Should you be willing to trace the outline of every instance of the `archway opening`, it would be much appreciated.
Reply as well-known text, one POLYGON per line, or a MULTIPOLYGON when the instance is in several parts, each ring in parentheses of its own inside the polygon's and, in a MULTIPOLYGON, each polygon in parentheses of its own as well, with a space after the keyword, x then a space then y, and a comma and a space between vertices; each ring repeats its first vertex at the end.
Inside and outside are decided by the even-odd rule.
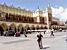
POLYGON ((40 29, 38 24, 36 27, 37 31, 38 30, 40 29))
POLYGON ((4 31, 8 31, 8 27, 6 23, 2 23, 0 26, 2 27, 4 31))
POLYGON ((10 29, 10 26, 12 30, 16 33, 17 31, 16 25, 17 24, 13 23, 9 26, 10 29))
POLYGON ((47 29, 46 25, 44 28, 45 29, 47 29))
POLYGON ((35 30, 35 28, 33 24, 31 27, 31 30, 35 30))
POLYGON ((40 28, 40 29, 44 29, 42 25, 40 28))

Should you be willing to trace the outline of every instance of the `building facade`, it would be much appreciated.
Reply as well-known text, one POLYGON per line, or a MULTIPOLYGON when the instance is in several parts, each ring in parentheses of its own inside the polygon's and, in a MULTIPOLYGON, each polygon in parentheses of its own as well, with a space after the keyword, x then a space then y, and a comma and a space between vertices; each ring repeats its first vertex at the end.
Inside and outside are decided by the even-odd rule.
MULTIPOLYGON (((29 10, 26 10, 26 9, 16 8, 11 6, 7 6, 7 5, 0 5, 0 27, 2 25, 12 26, 14 28, 14 26, 17 28, 17 26, 21 28, 20 31, 23 28, 29 30, 29 29, 47 29, 48 28, 49 29, 49 28, 57 28, 58 27, 58 28, 64 28, 64 25, 61 25, 58 23, 58 21, 61 23, 58 18, 56 18, 52 16, 52 10, 50 6, 48 6, 48 11, 43 11, 38 8, 36 11, 33 12, 29 10), (61 26, 63 26, 61 27, 61 26), (21 27, 22 27, 22 28, 21 27)), ((4 26, 2 26, 3 28, 4 26)), ((6 29, 6 28, 5 29, 6 29)))

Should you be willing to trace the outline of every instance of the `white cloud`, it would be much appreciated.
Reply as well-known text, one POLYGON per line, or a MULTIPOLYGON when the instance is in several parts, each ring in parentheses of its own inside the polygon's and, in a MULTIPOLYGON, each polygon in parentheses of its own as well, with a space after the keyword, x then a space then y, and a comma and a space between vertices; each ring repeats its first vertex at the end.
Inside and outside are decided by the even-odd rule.
POLYGON ((50 7, 52 8, 52 13, 54 17, 56 17, 61 18, 59 19, 65 21, 67 18, 67 8, 63 8, 61 5, 59 8, 50 7))

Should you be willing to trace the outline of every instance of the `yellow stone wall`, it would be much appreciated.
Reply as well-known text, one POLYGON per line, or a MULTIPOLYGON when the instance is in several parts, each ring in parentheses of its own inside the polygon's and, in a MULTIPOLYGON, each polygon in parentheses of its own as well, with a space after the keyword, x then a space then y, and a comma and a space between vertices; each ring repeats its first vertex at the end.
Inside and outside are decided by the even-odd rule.
POLYGON ((32 12, 29 10, 22 9, 13 7, 9 7, 4 5, 0 5, 0 11, 8 13, 16 14, 24 16, 22 15, 27 16, 28 16, 32 17, 33 16, 33 12, 32 12))

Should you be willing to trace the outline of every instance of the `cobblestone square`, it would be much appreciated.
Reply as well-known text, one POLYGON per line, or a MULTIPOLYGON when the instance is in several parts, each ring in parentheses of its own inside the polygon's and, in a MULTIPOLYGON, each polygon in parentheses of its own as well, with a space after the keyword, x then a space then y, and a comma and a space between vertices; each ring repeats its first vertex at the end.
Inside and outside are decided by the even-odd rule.
POLYGON ((21 37, 10 37, 0 36, 0 49, 3 50, 67 50, 67 42, 65 41, 67 34, 67 32, 59 32, 53 33, 56 35, 53 37, 51 37, 49 32, 48 35, 46 32, 45 36, 42 31, 43 36, 43 40, 41 41, 43 41, 43 45, 44 47, 48 46, 48 48, 44 49, 39 49, 37 41, 37 37, 36 36, 37 34, 36 33, 32 34, 27 34, 28 37, 27 38, 23 36, 25 35, 21 35, 21 37))

